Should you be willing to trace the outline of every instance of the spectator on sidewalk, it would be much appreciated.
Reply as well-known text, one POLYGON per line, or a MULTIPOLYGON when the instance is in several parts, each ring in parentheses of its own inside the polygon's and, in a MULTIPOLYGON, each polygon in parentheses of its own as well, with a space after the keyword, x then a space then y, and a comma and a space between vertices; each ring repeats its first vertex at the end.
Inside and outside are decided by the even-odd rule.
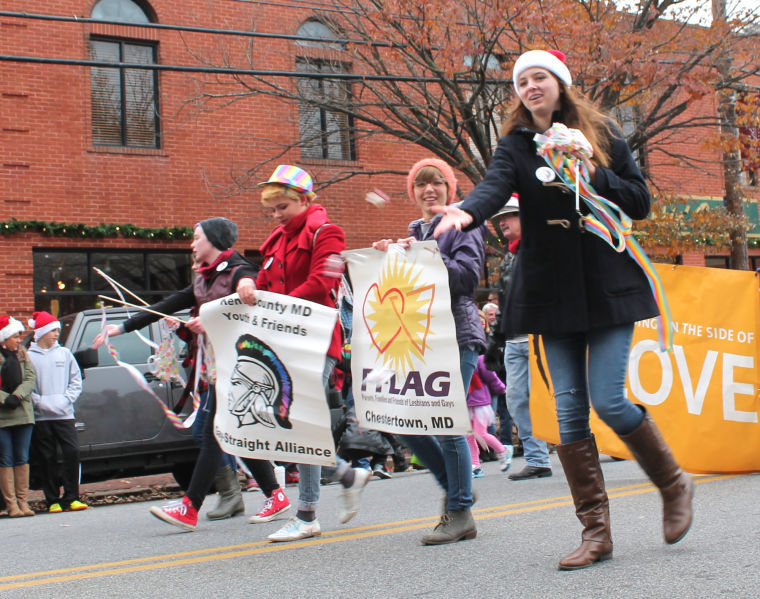
POLYGON ((50 312, 41 311, 33 313, 28 325, 34 329, 34 340, 29 349, 29 355, 37 374, 35 387, 32 396, 36 422, 32 442, 41 459, 40 463, 42 486, 48 511, 54 513, 87 509, 87 504, 79 500, 79 483, 80 467, 79 442, 75 424, 75 403, 82 391, 82 377, 79 367, 70 350, 58 343, 61 324, 50 312), (63 465, 59 471, 58 460, 59 447, 63 465), (63 489, 61 494, 61 480, 63 489))
POLYGON ((29 451, 34 421, 34 414, 31 396, 35 384, 36 374, 27 353, 21 345, 21 333, 25 330, 21 322, 7 315, 2 315, 0 319, 0 488, 9 517, 33 516, 34 512, 29 507, 27 500, 29 484, 29 451))

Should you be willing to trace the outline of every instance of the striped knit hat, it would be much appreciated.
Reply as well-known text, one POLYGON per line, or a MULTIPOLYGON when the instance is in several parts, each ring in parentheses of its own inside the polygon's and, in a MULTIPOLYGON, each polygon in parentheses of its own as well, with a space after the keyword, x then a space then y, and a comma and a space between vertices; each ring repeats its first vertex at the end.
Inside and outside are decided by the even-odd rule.
POLYGON ((307 172, 300 168, 292 165, 279 165, 267 181, 257 184, 260 186, 271 184, 278 184, 286 186, 304 194, 308 201, 314 201, 317 196, 313 190, 313 181, 311 177, 307 172))

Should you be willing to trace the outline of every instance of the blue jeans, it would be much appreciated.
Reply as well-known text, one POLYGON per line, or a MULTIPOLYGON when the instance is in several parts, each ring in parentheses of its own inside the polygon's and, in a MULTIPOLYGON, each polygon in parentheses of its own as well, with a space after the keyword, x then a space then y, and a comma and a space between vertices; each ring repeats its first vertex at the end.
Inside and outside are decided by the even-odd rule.
POLYGON ((499 425, 498 438, 503 445, 513 445, 513 421, 506 402, 506 394, 501 394, 493 397, 492 402, 492 407, 498 418, 499 425))
POLYGON ((539 467, 550 467, 547 444, 543 441, 532 436, 532 425, 530 411, 530 382, 529 359, 529 341, 520 342, 507 342, 505 350, 505 365, 507 372, 507 382, 506 397, 507 407, 518 429, 518 434, 523 447, 523 453, 527 465, 539 467))
MULTIPOLYGON (((405 435, 399 437, 413 452, 418 459, 429 469, 439 484, 447 494, 447 510, 460 510, 469 509, 473 503, 472 492, 472 464, 470 450, 465 436, 461 435, 433 436, 405 435)), ((465 390, 469 387, 470 381, 477 364, 478 353, 475 349, 468 348, 460 348, 460 367, 465 390)))
MULTIPOLYGON (((355 467, 370 469, 371 467, 371 463, 370 458, 366 457, 356 459, 352 460, 352 465, 355 467)), ((346 396, 345 401, 345 405, 348 410, 354 408, 355 404, 352 388, 349 386, 346 396)))
POLYGON ((554 391, 561 440, 563 444, 585 439, 591 435, 589 424, 590 401, 601 420, 619 435, 629 434, 642 423, 644 413, 625 397, 625 381, 634 325, 631 323, 573 334, 561 335, 543 335, 543 342, 554 391))
MULTIPOLYGON (((298 464, 298 468, 300 477, 299 482, 299 498, 297 509, 301 511, 316 511, 319 502, 320 492, 321 466, 310 464, 298 464)), ((326 394, 329 387, 329 378, 334 368, 337 361, 334 357, 326 357, 323 373, 323 386, 326 394)), ((336 461, 337 471, 340 471, 341 464, 347 464, 340 457, 336 456, 336 461)))
POLYGON ((29 461, 29 451, 33 428, 33 424, 24 424, 0 428, 0 467, 13 467, 27 464, 29 461))
MULTIPOLYGON (((208 407, 209 392, 207 391, 201 395, 201 403, 191 428, 192 435, 198 448, 202 446, 204 425, 206 420, 210 414, 209 405, 208 407)), ((234 456, 226 453, 222 452, 219 468, 223 468, 228 465, 233 471, 237 471, 237 464, 234 456)))

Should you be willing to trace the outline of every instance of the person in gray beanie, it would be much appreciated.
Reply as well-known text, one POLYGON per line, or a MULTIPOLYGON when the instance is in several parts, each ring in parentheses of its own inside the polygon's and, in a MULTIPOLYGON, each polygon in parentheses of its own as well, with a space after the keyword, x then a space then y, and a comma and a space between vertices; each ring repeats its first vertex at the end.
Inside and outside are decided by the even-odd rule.
POLYGON ((238 239, 238 229, 237 224, 224 217, 213 217, 199 222, 196 226, 200 227, 208 240, 214 247, 223 252, 230 249, 238 239))
MULTIPOLYGON (((213 217, 195 224, 191 246, 198 275, 189 286, 150 306, 156 313, 173 314, 183 309, 193 308, 193 316, 186 325, 191 332, 201 336, 205 333, 197 313, 201 305, 238 291, 241 283, 256 276, 256 268, 231 247, 237 239, 238 226, 224 217, 213 217)), ((216 409, 215 385, 210 385, 206 406, 208 411, 202 432, 201 449, 187 492, 181 501, 161 507, 155 506, 150 510, 151 514, 168 523, 187 530, 195 530, 199 511, 213 483, 219 492, 219 502, 216 508, 207 513, 208 518, 214 520, 228 518, 244 512, 245 507, 235 472, 229 465, 219 468, 222 456, 222 452, 214 435, 213 422, 216 409)), ((268 461, 243 458, 266 498, 264 508, 250 520, 254 522, 270 521, 291 508, 289 501, 276 480, 272 464, 268 461)), ((155 313, 141 312, 119 324, 108 324, 105 332, 109 337, 137 330, 160 318, 155 313)), ((94 340, 93 347, 97 347, 104 342, 106 335, 100 334, 94 340)))

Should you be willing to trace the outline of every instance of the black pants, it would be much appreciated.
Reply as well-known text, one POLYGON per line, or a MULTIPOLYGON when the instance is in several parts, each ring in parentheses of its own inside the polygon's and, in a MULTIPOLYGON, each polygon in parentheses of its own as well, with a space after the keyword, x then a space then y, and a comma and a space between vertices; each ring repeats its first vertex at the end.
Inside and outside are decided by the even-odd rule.
MULTIPOLYGON (((214 418, 216 410, 216 398, 215 389, 212 385, 209 390, 207 406, 208 414, 203 429, 201 440, 199 456, 194 468, 192 477, 186 494, 196 508, 200 508, 212 485, 219 466, 222 453, 214 434, 214 418)), ((272 464, 266 460, 243 459, 265 496, 269 497, 278 487, 272 464)))
POLYGON ((40 463, 42 488, 48 508, 57 502, 64 510, 69 508, 70 504, 79 498, 79 444, 74 418, 66 420, 51 420, 37 421, 34 427, 32 443, 41 459, 40 463), (58 449, 59 445, 61 450, 62 465, 59 469, 58 463, 58 449), (60 495, 61 482, 63 486, 63 495, 60 495))

